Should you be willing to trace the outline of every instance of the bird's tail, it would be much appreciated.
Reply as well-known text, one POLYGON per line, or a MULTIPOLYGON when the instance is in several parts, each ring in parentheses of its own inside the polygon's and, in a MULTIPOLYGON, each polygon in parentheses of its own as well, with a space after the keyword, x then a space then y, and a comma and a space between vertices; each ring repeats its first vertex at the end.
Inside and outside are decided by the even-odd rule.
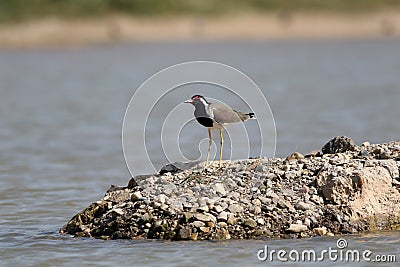
POLYGON ((254 113, 248 113, 245 115, 249 116, 249 119, 256 119, 256 117, 254 113))
POLYGON ((237 112, 239 116, 242 121, 246 121, 250 119, 256 119, 255 114, 253 113, 249 113, 237 112))

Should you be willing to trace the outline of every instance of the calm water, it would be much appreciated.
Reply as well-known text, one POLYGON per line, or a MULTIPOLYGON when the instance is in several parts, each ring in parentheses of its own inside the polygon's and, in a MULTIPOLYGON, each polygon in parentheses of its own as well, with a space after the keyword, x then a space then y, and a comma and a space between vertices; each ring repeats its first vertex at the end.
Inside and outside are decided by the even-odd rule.
MULTIPOLYGON (((276 156, 285 156, 296 150, 305 153, 319 148, 331 137, 344 134, 351 137, 359 144, 365 141, 380 142, 399 140, 400 132, 400 52, 400 40, 373 40, 367 41, 216 43, 131 44, 82 48, 14 51, 0 51, 0 215, 0 266, 77 266, 114 265, 139 266, 145 264, 155 266, 208 266, 213 264, 230 266, 267 265, 289 265, 279 261, 259 262, 256 253, 266 245, 272 249, 321 249, 336 246, 337 237, 296 240, 270 240, 215 242, 174 242, 112 241, 78 239, 58 235, 58 229, 78 211, 102 197, 109 184, 125 185, 130 177, 124 159, 121 146, 121 128, 125 109, 136 88, 154 73, 170 65, 191 60, 211 60, 229 64, 245 72, 259 85, 268 99, 275 117, 278 137, 276 156)), ((362 236, 347 237, 348 249, 371 250, 375 254, 395 254, 400 262, 400 233, 381 233, 362 236)), ((151 171, 151 166, 139 164, 133 172, 144 173, 151 171)), ((184 143, 190 143, 191 134, 182 136, 184 143)), ((336 266, 328 260, 323 263, 328 266, 336 266)), ((137 155, 137 162, 141 161, 144 155, 137 155)), ((361 265, 357 263, 348 263, 351 267, 361 265)), ((291 262, 291 267, 303 264, 291 262)))

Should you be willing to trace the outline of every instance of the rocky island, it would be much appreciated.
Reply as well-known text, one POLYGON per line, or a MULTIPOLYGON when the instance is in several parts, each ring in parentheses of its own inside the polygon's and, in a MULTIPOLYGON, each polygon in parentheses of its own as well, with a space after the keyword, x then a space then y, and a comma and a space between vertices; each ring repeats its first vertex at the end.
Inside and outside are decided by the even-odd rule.
POLYGON ((213 239, 284 238, 309 237, 319 235, 351 234, 366 231, 400 229, 400 142, 392 142, 381 144, 371 144, 367 142, 358 147, 349 137, 340 136, 332 139, 321 150, 305 155, 296 152, 286 158, 256 158, 252 159, 224 161, 223 168, 204 169, 204 163, 190 164, 175 163, 167 165, 157 174, 137 176, 131 179, 126 187, 111 186, 102 199, 91 204, 85 209, 77 214, 59 230, 61 234, 69 234, 79 237, 88 237, 110 239, 215 240, 213 239))

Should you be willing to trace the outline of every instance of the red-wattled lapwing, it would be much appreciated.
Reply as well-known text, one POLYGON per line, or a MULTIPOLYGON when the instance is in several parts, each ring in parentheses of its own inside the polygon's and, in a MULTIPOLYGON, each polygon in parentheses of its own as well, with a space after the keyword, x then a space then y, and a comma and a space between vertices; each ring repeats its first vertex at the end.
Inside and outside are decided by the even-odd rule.
POLYGON ((209 139, 209 143, 207 156, 206 167, 207 169, 209 158, 211 145, 212 143, 212 136, 211 131, 218 129, 220 134, 220 152, 219 167, 222 167, 223 136, 222 131, 225 127, 231 124, 247 121, 248 119, 255 118, 254 113, 245 113, 236 111, 226 105, 217 103, 211 103, 206 100, 203 96, 199 95, 194 95, 193 97, 185 102, 194 105, 195 109, 194 114, 197 121, 202 125, 208 128, 209 139))

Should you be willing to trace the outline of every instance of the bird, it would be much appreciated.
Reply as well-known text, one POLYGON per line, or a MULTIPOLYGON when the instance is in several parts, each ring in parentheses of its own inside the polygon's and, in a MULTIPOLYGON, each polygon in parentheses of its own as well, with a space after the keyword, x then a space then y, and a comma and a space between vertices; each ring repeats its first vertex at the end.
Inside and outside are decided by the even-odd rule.
POLYGON ((208 129, 209 141, 206 164, 206 169, 209 164, 209 160, 210 150, 212 142, 212 130, 219 130, 220 139, 219 168, 222 168, 223 135, 223 129, 228 126, 235 123, 247 121, 247 120, 256 118, 254 113, 249 113, 239 112, 224 104, 217 103, 213 103, 209 102, 206 98, 201 95, 195 95, 190 99, 183 102, 192 104, 195 108, 194 113, 197 122, 208 129))

